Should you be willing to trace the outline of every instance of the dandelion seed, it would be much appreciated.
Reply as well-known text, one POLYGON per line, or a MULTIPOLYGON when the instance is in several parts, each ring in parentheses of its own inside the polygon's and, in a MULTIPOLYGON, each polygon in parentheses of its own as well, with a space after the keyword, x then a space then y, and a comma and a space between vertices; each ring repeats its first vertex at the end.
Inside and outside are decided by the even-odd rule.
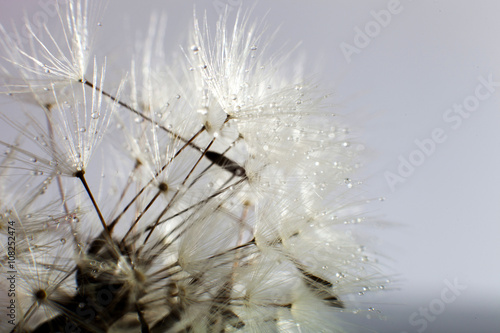
MULTIPOLYGON (((91 55, 93 32, 89 24, 99 17, 98 8, 87 0, 69 1, 64 9, 57 2, 55 6, 58 18, 60 22, 64 38, 62 42, 56 41, 55 34, 44 24, 39 31, 35 32, 34 28, 27 19, 24 28, 28 32, 29 48, 24 45, 20 32, 14 31, 17 41, 10 37, 4 27, 0 24, 0 46, 3 50, 2 56, 11 66, 11 70, 5 70, 8 74, 4 79, 1 91, 17 94, 38 94, 37 99, 41 99, 40 91, 59 90, 73 82, 84 81, 91 55)), ((49 94, 42 102, 46 103, 51 99, 49 94)))

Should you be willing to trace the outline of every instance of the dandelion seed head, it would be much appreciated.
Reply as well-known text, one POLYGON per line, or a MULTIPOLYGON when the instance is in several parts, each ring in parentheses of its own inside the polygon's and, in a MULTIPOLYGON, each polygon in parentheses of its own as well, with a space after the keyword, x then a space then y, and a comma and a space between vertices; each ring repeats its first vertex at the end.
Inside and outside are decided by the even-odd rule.
POLYGON ((17 139, 0 140, 7 151, 0 164, 1 232, 5 235, 9 220, 19 225, 20 278, 23 282, 20 306, 23 312, 17 328, 32 331, 63 329, 60 322, 78 325, 86 331, 191 331, 196 332, 235 331, 305 331, 320 332, 339 331, 342 326, 341 311, 352 306, 351 298, 378 289, 375 254, 356 238, 351 227, 365 222, 357 195, 361 182, 353 173, 360 149, 340 117, 331 117, 331 110, 317 84, 289 62, 292 52, 270 53, 270 45, 276 42, 276 33, 270 39, 262 22, 251 23, 249 14, 237 13, 233 23, 227 11, 213 27, 207 18, 195 18, 192 32, 176 55, 168 42, 165 14, 152 14, 147 30, 134 45, 127 76, 121 80, 108 77, 106 68, 118 64, 96 57, 92 48, 93 28, 101 25, 89 1, 72 0, 65 6, 57 6, 64 39, 60 42, 47 26, 42 33, 30 30, 31 48, 20 46, 0 26, 0 41, 7 64, 0 69, 7 79, 1 84, 2 91, 13 94, 15 102, 30 106, 16 116, 3 109, 0 118, 18 133, 17 139), (91 322, 82 313, 94 313, 91 322))

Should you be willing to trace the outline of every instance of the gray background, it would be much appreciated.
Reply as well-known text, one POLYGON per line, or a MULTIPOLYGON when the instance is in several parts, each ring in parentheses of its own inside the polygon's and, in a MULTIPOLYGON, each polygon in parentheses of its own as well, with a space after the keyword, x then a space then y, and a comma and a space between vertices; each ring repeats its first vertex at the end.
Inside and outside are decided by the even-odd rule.
MULTIPOLYGON (((151 10, 167 13, 169 43, 176 49, 191 22, 194 2, 199 13, 205 10, 213 23, 221 5, 228 4, 233 14, 241 2, 246 9, 255 6, 251 15, 258 18, 266 13, 270 32, 281 25, 277 42, 303 42, 299 50, 307 56, 306 69, 333 92, 340 110, 351 115, 352 129, 367 146, 363 188, 368 197, 385 197, 384 201, 369 208, 384 222, 369 230, 369 235, 378 251, 385 257, 383 272, 394 282, 386 292, 366 297, 366 309, 376 301, 375 308, 385 320, 379 320, 378 312, 364 312, 354 318, 362 324, 380 332, 417 332, 421 325, 413 326, 408 322, 412 313, 435 302, 446 287, 444 280, 457 281, 468 287, 420 332, 498 332, 500 328, 500 262, 499 258, 500 174, 500 87, 454 130, 443 119, 446 110, 473 94, 480 76, 500 81, 500 4, 496 1, 421 1, 401 0, 399 14, 392 15, 390 23, 372 38, 369 44, 347 61, 340 49, 342 42, 354 45, 355 27, 362 29, 375 19, 371 13, 386 9, 391 1, 323 1, 273 0, 254 3, 240 0, 200 1, 126 1, 110 0, 104 15, 96 46, 99 53, 111 55, 108 61, 118 63, 122 60, 116 49, 125 41, 135 37, 137 28, 146 31, 151 10), (442 128, 447 138, 445 142, 437 144, 434 152, 402 183, 392 191, 383 175, 388 171, 396 173, 401 155, 406 158, 418 148, 413 141, 429 138, 434 128, 442 128)), ((22 1, 0 0, 0 22, 7 26, 11 20, 19 27, 24 7, 31 18, 46 1, 22 1)))

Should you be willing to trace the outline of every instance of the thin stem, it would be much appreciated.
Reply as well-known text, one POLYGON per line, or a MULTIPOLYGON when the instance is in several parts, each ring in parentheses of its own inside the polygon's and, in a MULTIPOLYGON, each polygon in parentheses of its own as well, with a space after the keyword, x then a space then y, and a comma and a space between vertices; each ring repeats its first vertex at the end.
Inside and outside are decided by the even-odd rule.
POLYGON ((146 238, 144 242, 144 244, 147 242, 154 230, 160 221, 162 217, 170 208, 183 187, 189 178, 191 176, 205 154, 215 141, 214 137, 203 152, 188 174, 183 181, 180 187, 176 192, 166 207, 160 214, 157 219, 154 226, 152 228, 146 238))
MULTIPOLYGON (((184 138, 180 135, 169 129, 131 106, 123 102, 94 84, 87 80, 81 80, 82 83, 106 96, 116 103, 158 127, 175 138, 185 143, 194 149, 198 150, 199 152, 203 152, 204 150, 193 142, 193 138, 189 139, 190 140, 184 138)), ((207 151, 203 155, 215 164, 229 172, 237 176, 246 177, 245 169, 237 164, 237 163, 217 152, 207 151)), ((228 115, 224 122, 224 125, 232 118, 228 115)), ((203 125, 201 131, 205 131, 206 129, 203 125)))
POLYGON ((81 181, 88 195, 91 200, 94 207, 97 213, 104 230, 109 238, 111 235, 111 233, 104 219, 91 191, 86 180, 84 174, 86 173, 83 171, 78 171, 73 175, 81 181))
MULTIPOLYGON (((132 205, 143 193, 148 186, 153 183, 156 178, 161 174, 174 159, 188 146, 189 142, 187 142, 177 151, 175 155, 168 160, 162 167, 138 192, 126 206, 119 215, 112 222, 110 226, 111 226, 112 229, 120 219, 132 205)), ((203 129, 199 131, 191 138, 191 141, 195 139, 203 130, 203 129)))
POLYGON ((135 220, 124 236, 121 242, 123 245, 126 239, 140 220, 143 216, 146 213, 156 200, 163 192, 162 190, 159 190, 152 199, 147 205, 141 212, 137 218, 135 220))
MULTIPOLYGON (((53 127, 51 120, 51 111, 52 106, 49 104, 42 107, 46 110, 46 111, 45 115, 47 120, 47 125, 52 154, 54 159, 55 158, 56 152, 53 127)), ((66 214, 69 214, 69 210, 67 204, 65 196, 65 194, 62 182, 62 178, 60 174, 59 173, 56 177, 57 182, 60 195, 64 210, 66 214)))

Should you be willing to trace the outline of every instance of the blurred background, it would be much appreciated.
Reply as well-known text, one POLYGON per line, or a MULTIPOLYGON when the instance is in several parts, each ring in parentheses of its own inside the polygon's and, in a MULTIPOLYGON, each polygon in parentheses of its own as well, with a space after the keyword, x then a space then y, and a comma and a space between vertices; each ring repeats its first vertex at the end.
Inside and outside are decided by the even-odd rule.
MULTIPOLYGON (((241 0, 163 0, 135 1, 109 0, 98 31, 96 48, 100 54, 109 54, 108 62, 128 64, 129 56, 123 58, 115 51, 138 36, 138 30, 144 37, 152 11, 167 14, 167 45, 178 48, 191 25, 194 5, 198 14, 205 12, 213 25, 224 9, 235 14, 239 7, 250 9, 252 18, 265 18, 270 33, 279 28, 276 43, 293 45, 302 42, 297 52, 306 57, 306 71, 334 95, 337 111, 348 115, 353 133, 366 145, 366 157, 361 177, 367 197, 385 198, 369 209, 382 221, 368 235, 383 259, 382 273, 393 281, 384 292, 366 296, 366 311, 352 319, 360 323, 360 331, 401 332, 499 332, 500 325, 500 130, 500 4, 496 1, 413 1, 409 0, 331 1, 270 0, 257 2, 241 0)), ((31 19, 44 21, 47 17, 37 13, 50 11, 49 0, 0 1, 0 22, 5 26, 21 26, 24 13, 31 19)), ((0 96, 0 104, 5 103, 5 98, 0 96)))

